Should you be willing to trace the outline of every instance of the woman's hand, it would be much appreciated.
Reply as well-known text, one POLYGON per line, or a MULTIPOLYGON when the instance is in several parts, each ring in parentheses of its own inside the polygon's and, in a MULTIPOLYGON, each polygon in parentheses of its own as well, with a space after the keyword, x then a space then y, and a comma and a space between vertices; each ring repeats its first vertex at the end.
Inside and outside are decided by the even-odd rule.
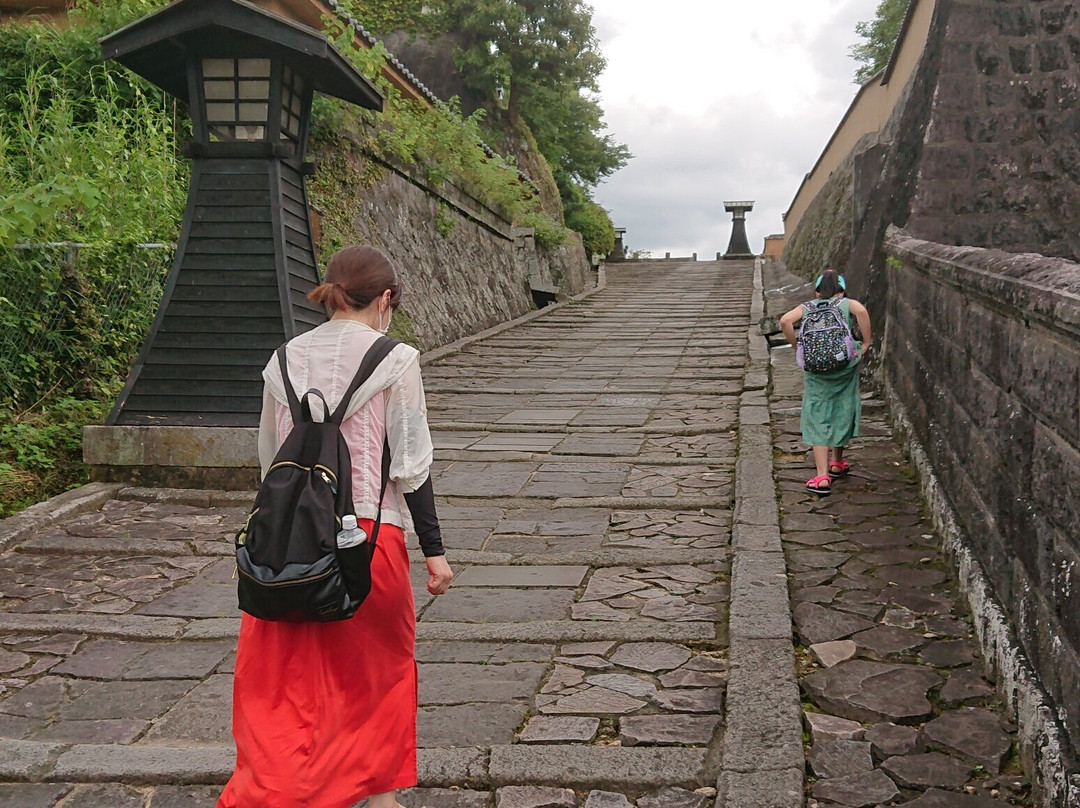
POLYGON ((452 571, 444 555, 427 557, 425 560, 429 575, 427 589, 430 594, 437 596, 446 592, 454 576, 452 571))

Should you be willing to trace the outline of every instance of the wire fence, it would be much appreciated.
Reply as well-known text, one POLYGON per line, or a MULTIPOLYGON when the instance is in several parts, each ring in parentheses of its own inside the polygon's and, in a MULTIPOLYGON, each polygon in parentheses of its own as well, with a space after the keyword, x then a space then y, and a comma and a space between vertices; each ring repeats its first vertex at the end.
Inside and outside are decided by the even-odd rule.
POLYGON ((17 410, 29 409, 43 399, 66 395, 86 398, 115 396, 148 330, 159 303, 175 247, 170 244, 89 244, 58 242, 45 244, 26 244, 0 248, 0 402, 17 410))

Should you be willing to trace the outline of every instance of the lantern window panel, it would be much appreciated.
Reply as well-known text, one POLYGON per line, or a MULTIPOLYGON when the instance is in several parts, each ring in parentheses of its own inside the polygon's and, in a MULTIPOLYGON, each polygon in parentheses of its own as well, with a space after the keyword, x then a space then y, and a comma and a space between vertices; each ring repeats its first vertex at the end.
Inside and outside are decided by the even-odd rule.
POLYGON ((227 101, 231 101, 235 98, 236 94, 235 82, 231 80, 224 81, 214 80, 208 80, 204 82, 204 93, 207 100, 212 101, 220 100, 227 101))
POLYGON ((239 82, 239 98, 246 100, 263 100, 268 101, 270 93, 269 82, 264 80, 244 80, 239 82))
POLYGON ((264 103, 240 103, 238 106, 238 120, 248 122, 257 122, 261 124, 265 123, 268 117, 268 104, 264 103))
POLYGON ((237 76, 244 78, 252 78, 269 79, 271 68, 271 60, 266 58, 242 58, 237 60, 237 76))
POLYGON ((207 111, 207 120, 209 123, 230 122, 238 121, 237 108, 234 103, 207 103, 206 107, 207 111))
POLYGON ((202 70, 204 78, 214 77, 219 78, 233 78, 236 74, 235 59, 227 59, 207 58, 202 60, 202 70))
POLYGON ((299 136, 299 119, 283 110, 281 117, 282 136, 295 141, 299 136))

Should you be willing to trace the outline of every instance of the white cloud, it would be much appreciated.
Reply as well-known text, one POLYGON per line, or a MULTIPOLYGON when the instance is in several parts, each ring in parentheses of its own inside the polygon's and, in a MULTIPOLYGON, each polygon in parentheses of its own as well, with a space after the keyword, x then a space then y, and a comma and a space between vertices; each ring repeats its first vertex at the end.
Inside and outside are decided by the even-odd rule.
POLYGON ((878 0, 758 0, 749 4, 730 0, 667 0, 662 4, 644 0, 592 0, 595 24, 608 67, 601 79, 602 102, 611 134, 629 146, 636 158, 597 189, 597 199, 610 210, 616 225, 626 227, 629 248, 710 258, 727 247, 731 216, 723 211, 724 199, 754 199, 757 205, 746 221, 752 248, 759 250, 766 234, 782 231, 782 215, 857 91, 851 80, 856 66, 848 56, 856 21, 872 18, 878 0))

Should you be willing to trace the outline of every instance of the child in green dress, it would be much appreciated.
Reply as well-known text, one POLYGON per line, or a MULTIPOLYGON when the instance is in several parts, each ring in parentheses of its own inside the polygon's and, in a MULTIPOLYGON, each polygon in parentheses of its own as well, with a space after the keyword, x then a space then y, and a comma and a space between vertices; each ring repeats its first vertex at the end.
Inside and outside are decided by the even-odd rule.
POLYGON ((822 373, 804 371, 804 389, 800 423, 804 441, 812 446, 817 475, 806 482, 807 490, 820 496, 831 494, 832 480, 850 472, 850 462, 843 458, 844 449, 859 432, 861 413, 861 402, 859 386, 859 367, 863 354, 863 346, 871 344, 871 327, 867 309, 857 300, 846 298, 846 282, 837 271, 828 268, 815 282, 816 298, 788 312, 780 319, 781 330, 794 348, 799 342, 794 328, 802 319, 808 306, 822 305, 839 299, 838 307, 850 326, 856 323, 863 342, 856 342, 856 355, 840 368, 822 373))

